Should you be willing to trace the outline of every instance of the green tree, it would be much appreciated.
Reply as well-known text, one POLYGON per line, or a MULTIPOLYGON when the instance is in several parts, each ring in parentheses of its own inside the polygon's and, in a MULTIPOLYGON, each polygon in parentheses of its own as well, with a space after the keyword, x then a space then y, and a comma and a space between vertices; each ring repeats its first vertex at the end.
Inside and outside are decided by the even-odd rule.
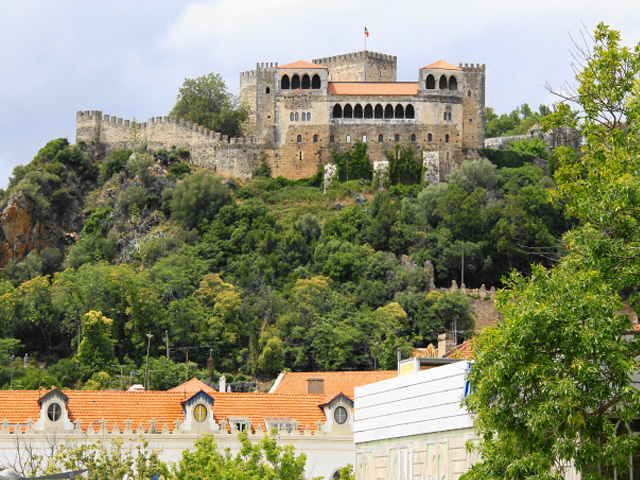
POLYGON ((233 137, 240 135, 243 122, 248 118, 248 108, 240 103, 239 99, 227 91, 227 86, 219 74, 210 73, 194 79, 185 79, 183 85, 179 90, 177 101, 170 114, 233 137))
POLYGON ((521 153, 533 155, 545 159, 549 159, 549 155, 546 143, 541 139, 537 137, 527 139, 523 139, 509 143, 509 150, 521 153))
POLYGON ((629 471, 630 459, 639 446, 638 436, 627 427, 640 409, 640 393, 630 375, 639 370, 638 354, 640 342, 633 334, 629 317, 621 313, 620 291, 631 292, 628 299, 634 310, 638 309, 637 277, 640 273, 637 230, 640 225, 640 154, 639 130, 640 106, 636 81, 640 72, 640 44, 632 49, 620 45, 620 34, 601 23, 593 34, 594 48, 582 51, 584 68, 577 76, 579 85, 575 96, 566 96, 566 100, 576 101, 583 111, 578 118, 564 102, 547 121, 547 127, 566 126, 580 127, 585 143, 578 154, 570 149, 556 149, 560 166, 555 176, 558 188, 556 196, 567 202, 567 211, 581 222, 564 237, 568 254, 550 272, 537 265, 528 279, 514 274, 508 282, 508 289, 498 296, 497 305, 503 316, 501 322, 483 332, 477 341, 476 358, 469 378, 475 389, 468 399, 469 410, 475 415, 475 426, 480 438, 479 451, 483 459, 469 471, 469 479, 501 478, 510 479, 561 479, 565 466, 573 464, 584 478, 613 478, 629 471))
POLYGON ((111 362, 115 359, 114 347, 111 330, 113 321, 96 311, 90 311, 83 316, 81 321, 82 333, 82 340, 79 347, 78 356, 80 363, 90 371, 94 371, 109 366, 111 362))
POLYGON ((296 455, 292 445, 278 446, 274 438, 267 436, 255 445, 251 443, 245 431, 238 434, 241 445, 240 450, 234 457, 228 449, 221 453, 211 435, 203 435, 194 442, 194 450, 185 450, 182 454, 182 459, 173 468, 173 474, 177 480, 189 480, 193 479, 210 480, 216 479, 235 480, 255 479, 268 480, 300 480, 304 479, 305 454, 296 455))
POLYGON ((340 181, 346 181, 360 179, 371 180, 373 177, 373 166, 367 154, 367 147, 366 143, 357 142, 351 151, 347 151, 340 153, 336 151, 332 152, 332 157, 338 168, 337 174, 340 181))

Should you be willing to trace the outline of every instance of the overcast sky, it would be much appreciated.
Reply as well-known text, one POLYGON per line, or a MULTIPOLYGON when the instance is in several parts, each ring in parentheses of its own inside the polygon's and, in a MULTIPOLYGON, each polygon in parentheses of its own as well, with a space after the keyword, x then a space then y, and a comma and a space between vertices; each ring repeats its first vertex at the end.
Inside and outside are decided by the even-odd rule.
POLYGON ((640 2, 636 0, 397 0, 323 0, 312 2, 301 0, 209 0, 182 2, 175 0, 0 0, 0 188, 5 188, 15 165, 28 163, 47 141, 64 136, 75 143, 75 115, 78 110, 101 110, 106 114, 145 122, 151 116, 167 115, 185 78, 193 78, 212 72, 221 73, 232 93, 239 93, 239 72, 255 68, 256 62, 277 62, 281 65, 298 60, 309 60, 364 49, 364 26, 370 31, 366 49, 398 56, 398 81, 416 81, 419 68, 442 58, 451 63, 486 63, 486 105, 503 114, 526 102, 533 107, 553 101, 544 87, 546 81, 555 87, 572 79, 571 59, 572 38, 579 39, 583 24, 591 32, 600 20, 621 31, 624 42, 632 46, 640 41, 640 2))

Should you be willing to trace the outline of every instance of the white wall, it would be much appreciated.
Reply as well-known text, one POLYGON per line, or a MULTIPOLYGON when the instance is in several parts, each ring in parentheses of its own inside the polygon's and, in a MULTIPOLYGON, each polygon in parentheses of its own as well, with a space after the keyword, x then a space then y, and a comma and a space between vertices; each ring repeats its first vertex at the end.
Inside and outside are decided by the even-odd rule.
POLYGON ((472 419, 461 402, 467 363, 463 361, 360 387, 355 389, 354 440, 356 445, 366 442, 463 429, 472 428, 473 424, 472 419))

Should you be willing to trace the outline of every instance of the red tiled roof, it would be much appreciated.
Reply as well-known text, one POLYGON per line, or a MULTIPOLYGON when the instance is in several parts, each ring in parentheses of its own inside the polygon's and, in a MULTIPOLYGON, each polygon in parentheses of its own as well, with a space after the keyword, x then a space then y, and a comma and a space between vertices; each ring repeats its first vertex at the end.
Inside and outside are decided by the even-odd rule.
POLYGON ((453 65, 443 60, 439 60, 431 64, 421 68, 422 69, 433 69, 454 70, 460 71, 463 70, 459 67, 453 65))
POLYGON ((330 82, 328 85, 328 92, 333 95, 397 95, 416 96, 418 89, 418 83, 408 82, 379 83, 375 82, 330 82))
POLYGON ((178 392, 188 394, 189 396, 203 390, 205 393, 210 394, 217 391, 211 387, 203 382, 196 378, 192 378, 192 379, 178 386, 168 390, 170 392, 178 392))
POLYGON ((474 338, 466 341, 459 345, 452 351, 448 353, 445 357, 458 359, 463 360, 468 360, 473 358, 473 348, 474 338))
POLYGON ((327 67, 308 62, 303 60, 298 61, 294 62, 278 67, 280 69, 327 69, 327 67))
POLYGON ((327 397, 334 397, 341 393, 353 400, 354 396, 354 389, 357 387, 396 377, 398 372, 394 370, 392 371, 357 371, 335 372, 285 372, 281 381, 274 391, 275 394, 301 395, 307 395, 307 381, 310 379, 320 379, 324 380, 324 393, 320 396, 323 400, 327 397))

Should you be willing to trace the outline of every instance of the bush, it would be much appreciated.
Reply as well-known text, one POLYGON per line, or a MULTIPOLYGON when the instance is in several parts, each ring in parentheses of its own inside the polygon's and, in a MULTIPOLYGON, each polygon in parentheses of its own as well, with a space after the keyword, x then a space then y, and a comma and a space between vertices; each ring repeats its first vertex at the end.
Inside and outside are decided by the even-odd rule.
POLYGON ((172 164, 168 169, 168 172, 171 177, 175 179, 181 179, 187 175, 191 173, 191 168, 185 163, 180 162, 172 164))
POLYGON ((122 149, 111 153, 102 161, 99 180, 102 185, 115 174, 122 170, 133 152, 128 149, 122 149))
POLYGON ((505 167, 512 168, 517 168, 533 162, 536 157, 532 155, 516 152, 511 150, 507 150, 481 149, 479 153, 493 163, 499 168, 505 167))

